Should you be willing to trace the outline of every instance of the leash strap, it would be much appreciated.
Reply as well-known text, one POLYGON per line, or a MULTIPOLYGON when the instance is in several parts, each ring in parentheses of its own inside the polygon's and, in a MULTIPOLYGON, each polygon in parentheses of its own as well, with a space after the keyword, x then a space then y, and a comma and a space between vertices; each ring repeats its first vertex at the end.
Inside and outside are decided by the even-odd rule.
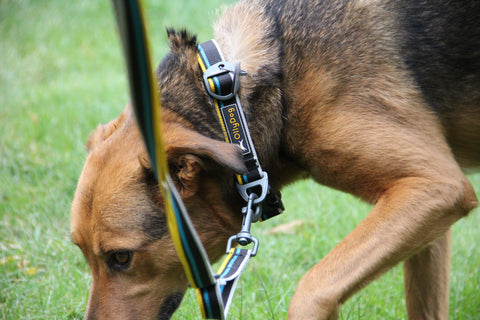
POLYGON ((208 319, 226 319, 233 297, 239 277, 251 257, 252 250, 248 249, 243 249, 238 248, 234 249, 231 249, 226 259, 225 259, 217 273, 217 281, 214 285, 207 287, 197 288, 197 297, 200 305, 203 318, 208 319))
POLYGON ((252 249, 231 249, 217 274, 213 273, 208 257, 195 230, 181 199, 175 188, 168 171, 167 161, 162 139, 161 122, 161 107, 159 98, 157 94, 150 60, 148 44, 141 5, 137 0, 112 0, 114 6, 118 28, 121 38, 127 67, 132 104, 134 109, 138 125, 146 145, 157 180, 160 186, 164 202, 168 227, 178 255, 181 261, 188 280, 191 286, 196 288, 200 306, 203 317, 209 319, 226 319, 236 285, 239 277, 252 255, 252 249))

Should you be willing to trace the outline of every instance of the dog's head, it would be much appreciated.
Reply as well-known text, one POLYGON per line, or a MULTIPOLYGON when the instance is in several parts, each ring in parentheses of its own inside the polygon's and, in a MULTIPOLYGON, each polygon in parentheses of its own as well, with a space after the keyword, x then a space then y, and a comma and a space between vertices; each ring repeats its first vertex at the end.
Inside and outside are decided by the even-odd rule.
MULTIPOLYGON (((72 240, 80 247, 91 269, 92 281, 87 310, 86 319, 169 319, 179 304, 188 285, 184 272, 167 229, 162 198, 131 109, 127 107, 120 117, 105 125, 99 125, 87 143, 88 157, 79 181, 72 206, 71 221, 72 240)), ((234 173, 243 171, 244 167, 240 151, 236 146, 206 137, 190 129, 185 121, 175 113, 165 110, 163 116, 163 133, 170 173, 211 259, 216 260, 223 254, 227 238, 238 229, 241 214, 232 212, 232 204, 225 202, 225 193, 233 184, 234 173)))

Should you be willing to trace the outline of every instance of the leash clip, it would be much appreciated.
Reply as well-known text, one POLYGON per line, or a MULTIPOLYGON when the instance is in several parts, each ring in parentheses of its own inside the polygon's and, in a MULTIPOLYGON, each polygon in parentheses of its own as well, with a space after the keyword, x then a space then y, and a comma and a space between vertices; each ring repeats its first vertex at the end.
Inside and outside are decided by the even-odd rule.
POLYGON ((238 76, 243 76, 247 74, 247 72, 240 69, 240 61, 235 66, 231 63, 226 61, 221 61, 209 67, 203 74, 203 79, 205 87, 209 95, 215 99, 224 101, 233 98, 237 93, 239 89, 240 85, 240 77, 238 76), (231 92, 225 95, 217 94, 213 91, 209 81, 211 78, 222 75, 222 74, 233 73, 232 85, 231 92))
POLYGON ((255 193, 251 193, 248 198, 247 206, 242 209, 242 213, 244 214, 241 231, 237 234, 230 237, 227 243, 227 248, 226 253, 230 252, 232 245, 234 241, 243 246, 245 246, 253 242, 254 246, 251 253, 252 257, 256 255, 258 250, 259 242, 257 238, 250 233, 251 223, 258 221, 261 215, 261 206, 254 205, 254 201, 259 197, 255 193))

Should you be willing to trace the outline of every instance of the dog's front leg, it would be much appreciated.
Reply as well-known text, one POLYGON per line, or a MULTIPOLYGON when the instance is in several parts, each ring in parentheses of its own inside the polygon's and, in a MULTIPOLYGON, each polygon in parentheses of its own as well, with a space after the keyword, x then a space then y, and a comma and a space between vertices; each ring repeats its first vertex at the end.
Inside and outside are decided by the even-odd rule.
POLYGON ((440 237, 433 243, 417 254, 411 257, 404 262, 404 275, 406 302, 409 319, 448 319, 449 284, 451 231, 447 231, 444 236, 440 237))
POLYGON ((429 244, 447 232, 452 224, 476 206, 477 202, 472 186, 462 174, 455 179, 451 177, 404 178, 397 181, 381 195, 373 209, 365 219, 321 261, 310 270, 301 280, 293 297, 289 308, 288 319, 335 319, 339 305, 365 285, 393 266, 419 252, 429 244))

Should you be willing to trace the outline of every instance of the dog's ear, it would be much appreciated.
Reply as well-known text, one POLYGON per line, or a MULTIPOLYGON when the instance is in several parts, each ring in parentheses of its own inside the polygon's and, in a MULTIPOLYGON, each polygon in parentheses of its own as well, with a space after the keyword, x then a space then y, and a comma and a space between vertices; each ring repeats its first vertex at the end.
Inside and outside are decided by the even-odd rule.
POLYGON ((192 154, 183 154, 174 159, 175 164, 172 166, 174 168, 172 174, 178 190, 183 198, 188 198, 196 193, 198 189, 200 176, 200 171, 204 169, 204 163, 201 158, 192 154))
MULTIPOLYGON (((199 184, 199 180, 202 172, 208 173, 221 167, 226 168, 238 174, 244 174, 247 170, 244 163, 242 153, 240 149, 237 145, 215 140, 204 136, 194 131, 178 125, 173 125, 164 131, 164 142, 166 150, 170 174, 176 185, 182 197, 186 198, 194 194, 197 190, 199 184)), ((145 154, 138 157, 141 166, 152 173, 151 163, 148 155, 145 154)))
POLYGON ((240 174, 246 173, 246 169, 241 150, 238 145, 225 142, 209 138, 195 131, 184 128, 181 128, 168 135, 165 140, 165 144, 167 149, 167 156, 170 163, 175 164, 180 160, 181 156, 189 154, 195 156, 205 162, 204 169, 208 169, 207 161, 213 161, 213 162, 240 174))
POLYGON ((202 171, 208 174, 212 174, 213 170, 218 170, 219 166, 229 169, 236 173, 243 174, 247 171, 240 148, 236 145, 207 138, 199 134, 195 133, 196 137, 194 142, 170 148, 168 152, 168 157, 172 176, 177 185, 182 196, 186 198, 196 193, 201 175, 202 171))
POLYGON ((121 124, 123 124, 127 116, 127 110, 125 110, 119 117, 111 121, 105 125, 99 124, 95 130, 91 133, 88 140, 86 144, 86 148, 87 152, 91 152, 94 148, 100 144, 113 134, 121 124))
POLYGON ((186 48, 196 48, 197 44, 197 39, 195 35, 190 34, 184 29, 177 31, 171 28, 167 28, 167 34, 170 44, 170 49, 174 52, 178 52, 183 50, 186 48))

